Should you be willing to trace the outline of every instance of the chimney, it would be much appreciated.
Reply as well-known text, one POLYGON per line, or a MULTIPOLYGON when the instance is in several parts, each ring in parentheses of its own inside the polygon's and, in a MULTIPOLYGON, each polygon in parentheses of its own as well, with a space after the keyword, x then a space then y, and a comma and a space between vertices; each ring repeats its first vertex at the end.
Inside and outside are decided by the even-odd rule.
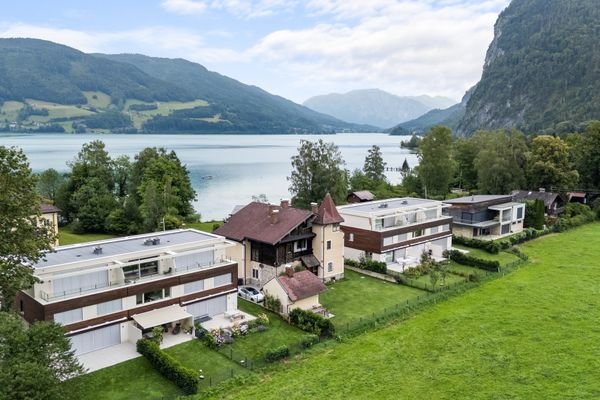
POLYGON ((285 273, 288 277, 292 278, 294 275, 294 268, 291 266, 286 266, 285 273))
POLYGON ((274 208, 271 212, 270 216, 271 224, 277 224, 279 219, 279 210, 275 209, 274 208))
POLYGON ((318 214, 318 204, 314 202, 312 202, 310 204, 311 206, 311 210, 313 214, 318 214))
POLYGON ((545 188, 539 188, 539 192, 544 193, 545 192, 545 188))
POLYGON ((282 209, 288 209, 289 207, 289 203, 290 203, 289 199, 281 199, 281 201, 280 205, 282 209))

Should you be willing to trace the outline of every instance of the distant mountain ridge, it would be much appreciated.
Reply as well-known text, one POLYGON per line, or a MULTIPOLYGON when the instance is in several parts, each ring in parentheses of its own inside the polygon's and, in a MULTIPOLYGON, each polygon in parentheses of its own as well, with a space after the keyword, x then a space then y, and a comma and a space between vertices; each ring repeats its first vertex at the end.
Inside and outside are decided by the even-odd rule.
POLYGON ((342 120, 362 124, 366 124, 389 128, 402 122, 416 118, 435 108, 446 108, 456 102, 445 97, 417 96, 397 96, 379 89, 365 89, 357 90, 342 94, 338 93, 316 96, 305 101, 303 105, 319 112, 331 115, 342 120))
POLYGON ((85 132, 89 131, 223 133, 287 134, 292 133, 371 132, 378 131, 376 127, 345 122, 317 112, 265 91, 208 70, 201 65, 181 59, 156 58, 131 54, 114 55, 86 54, 70 47, 38 39, 0 39, 0 130, 85 132))
POLYGON ((466 106, 465 114, 458 126, 458 134, 469 135, 478 129, 518 128, 527 133, 571 131, 588 120, 600 118, 600 31, 598 23, 600 19, 600 8, 598 0, 514 0, 499 16, 495 26, 495 36, 487 52, 482 77, 466 106))
POLYGON ((419 117, 413 120, 402 123, 391 129, 390 132, 393 135, 420 134, 425 133, 434 126, 439 125, 446 126, 453 130, 456 130, 465 113, 467 103, 475 87, 473 87, 466 92, 461 101, 461 102, 444 109, 434 109, 419 117))

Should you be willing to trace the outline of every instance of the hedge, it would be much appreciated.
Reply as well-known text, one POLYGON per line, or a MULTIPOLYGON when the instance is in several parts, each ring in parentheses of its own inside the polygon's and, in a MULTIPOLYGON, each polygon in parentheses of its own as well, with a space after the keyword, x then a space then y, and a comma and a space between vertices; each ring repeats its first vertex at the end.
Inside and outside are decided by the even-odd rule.
POLYGON ((385 262, 377 261, 369 259, 362 259, 361 261, 357 261, 350 259, 345 259, 345 264, 354 267, 374 272, 383 274, 387 274, 387 265, 385 262))
POLYGON ((178 387, 182 389, 185 394, 195 394, 198 390, 198 385, 200 380, 198 374, 193 370, 183 366, 179 361, 161 350, 159 344, 154 341, 147 339, 139 339, 136 345, 137 351, 145 357, 155 369, 165 377, 175 383, 178 387))
POLYGON ((469 255, 457 250, 451 250, 449 253, 450 259, 460 264, 477 267, 478 268, 494 272, 500 271, 500 263, 496 260, 488 260, 475 257, 469 255))
POLYGON ((335 328, 332 322, 328 319, 319 314, 297 308, 294 308, 289 314, 289 321, 291 325, 295 326, 304 331, 323 337, 332 337, 335 333, 335 328))
POLYGON ((289 356, 289 348, 286 346, 281 346, 274 349, 268 351, 265 355, 265 361, 271 363, 280 360, 289 356))

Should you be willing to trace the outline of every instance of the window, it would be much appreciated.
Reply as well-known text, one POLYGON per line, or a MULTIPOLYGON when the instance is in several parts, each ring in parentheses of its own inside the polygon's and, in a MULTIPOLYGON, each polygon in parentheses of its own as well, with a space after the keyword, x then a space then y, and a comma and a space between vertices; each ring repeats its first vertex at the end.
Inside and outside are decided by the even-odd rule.
POLYGON ((394 244, 396 236, 390 236, 388 237, 384 237, 383 240, 383 244, 384 246, 388 246, 394 244))
POLYGON ((327 250, 331 250, 332 246, 332 242, 330 241, 331 240, 327 241, 326 248, 327 246, 327 250))
POLYGON ((97 304, 97 314, 98 316, 112 313, 117 311, 121 311, 122 309, 122 301, 121 299, 117 299, 115 300, 109 301, 97 304))
POLYGON ((254 248, 254 246, 251 250, 251 260, 254 261, 259 262, 260 253, 258 248, 254 248))
POLYGON ((54 321, 64 325, 83 320, 83 315, 82 308, 74 309, 54 314, 54 321))
POLYGON ((308 246, 308 241, 305 239, 301 239, 303 240, 296 241, 294 244, 294 252, 298 252, 302 251, 307 250, 308 246))
POLYGON ((333 270, 333 262, 329 262, 328 265, 328 272, 332 272, 333 270))
POLYGON ((340 231, 339 230, 340 225, 338 224, 333 224, 332 229, 333 233, 334 232, 340 231))
POLYGON ((521 207, 517 208, 517 219, 519 219, 519 220, 523 218, 523 211, 524 207, 521 207))
POLYGON ((23 313, 24 311, 24 304, 23 300, 20 300, 20 312, 23 313))
POLYGON ((430 233, 433 234, 438 233, 439 229, 439 226, 434 226, 433 228, 432 226, 430 233))
POLYGON ((351 242, 355 241, 354 240, 354 235, 353 233, 349 233, 348 237, 348 241, 351 242))
POLYGON ((143 304, 163 299, 164 298, 170 297, 170 288, 161 289, 154 291, 138 294, 136 296, 136 304, 143 304))
POLYGON ((257 279, 259 279, 259 270, 257 269, 252 269, 252 278, 257 279))
POLYGON ((198 292, 204 290, 204 280, 199 280, 190 282, 184 284, 184 294, 192 293, 194 292, 198 292))
POLYGON ((226 274, 220 275, 215 277, 214 280, 214 285, 215 287, 224 285, 229 284, 232 282, 232 276, 231 272, 226 274))
POLYGON ((424 232, 424 230, 422 229, 418 229, 420 230, 414 231, 414 233, 413 237, 418 237, 423 236, 424 232))
POLYGON ((375 220, 375 230, 381 230, 383 227, 383 219, 381 218, 379 218, 375 220))
POLYGON ((139 260, 130 260, 127 262, 132 262, 139 261, 139 264, 131 265, 123 267, 124 276, 126 280, 135 280, 140 278, 154 275, 158 274, 158 267, 159 265, 158 260, 156 260, 145 262, 141 262, 145 259, 141 259, 139 260))

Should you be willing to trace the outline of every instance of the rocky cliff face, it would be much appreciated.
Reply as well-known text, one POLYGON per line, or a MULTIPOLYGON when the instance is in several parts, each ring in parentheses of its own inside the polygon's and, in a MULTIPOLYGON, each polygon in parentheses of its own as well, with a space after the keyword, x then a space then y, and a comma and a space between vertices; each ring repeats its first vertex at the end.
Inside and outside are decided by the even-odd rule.
POLYGON ((465 114, 458 126, 457 132, 462 135, 470 135, 478 129, 518 128, 528 133, 562 130, 576 127, 587 120, 600 118, 600 28, 600 8, 597 0, 566 1, 562 0, 513 0, 506 10, 501 13, 495 26, 495 36, 487 52, 482 76, 466 106, 465 114))

